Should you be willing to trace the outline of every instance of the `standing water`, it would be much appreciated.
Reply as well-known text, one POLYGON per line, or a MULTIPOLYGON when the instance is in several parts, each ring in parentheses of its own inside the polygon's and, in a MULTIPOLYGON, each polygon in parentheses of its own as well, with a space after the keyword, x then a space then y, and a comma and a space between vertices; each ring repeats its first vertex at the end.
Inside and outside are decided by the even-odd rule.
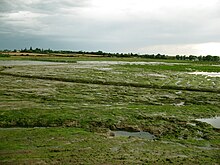
POLYGON ((195 119, 198 121, 205 122, 212 125, 214 127, 220 129, 220 117, 212 117, 214 118, 209 118, 195 119))

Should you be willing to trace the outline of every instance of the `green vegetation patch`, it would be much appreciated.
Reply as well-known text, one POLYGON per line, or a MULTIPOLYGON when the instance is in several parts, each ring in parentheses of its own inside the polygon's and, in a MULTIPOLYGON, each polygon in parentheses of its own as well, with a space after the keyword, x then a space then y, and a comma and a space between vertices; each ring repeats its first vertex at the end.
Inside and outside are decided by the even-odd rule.
POLYGON ((218 66, 209 65, 205 64, 202 65, 202 64, 191 63, 190 65, 188 64, 181 64, 176 63, 178 64, 173 64, 169 65, 165 64, 155 65, 127 65, 122 67, 126 67, 132 69, 130 70, 139 69, 157 71, 161 71, 165 70, 178 72, 190 72, 195 71, 212 72, 220 72, 220 67, 218 66))
POLYGON ((215 147, 211 147, 208 141, 204 141, 202 146, 195 147, 194 145, 190 144, 185 145, 178 142, 159 141, 155 140, 154 141, 136 138, 135 137, 131 138, 116 137, 112 138, 106 135, 87 132, 81 129, 69 128, 35 128, 23 129, 16 128, 12 129, 1 129, 0 160, 2 164, 40 164, 44 163, 49 164, 110 164, 168 164, 172 163, 179 164, 183 163, 192 164, 210 164, 210 162, 214 164, 218 163, 218 158, 219 156, 218 151, 215 147))
POLYGON ((108 65, 102 66, 74 63, 62 65, 30 66, 2 66, 0 76, 0 158, 0 164, 127 164, 215 164, 219 163, 220 135, 219 129, 215 128, 209 124, 198 121, 195 119, 220 116, 220 95, 218 91, 220 86, 219 77, 208 77, 196 75, 185 75, 188 66, 192 70, 214 70, 218 67, 211 66, 193 65, 164 66, 160 65, 156 66, 122 65, 108 65), (156 137, 152 140, 135 137, 116 137, 111 131, 142 131, 150 133, 156 137))

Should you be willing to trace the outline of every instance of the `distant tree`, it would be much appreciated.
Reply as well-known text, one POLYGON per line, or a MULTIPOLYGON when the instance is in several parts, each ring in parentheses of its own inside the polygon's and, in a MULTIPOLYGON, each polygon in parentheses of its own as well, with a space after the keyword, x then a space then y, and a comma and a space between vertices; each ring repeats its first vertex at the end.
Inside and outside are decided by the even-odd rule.
POLYGON ((205 58, 205 61, 212 61, 212 56, 211 55, 207 55, 205 58))
POLYGON ((39 48, 35 48, 34 52, 37 53, 41 53, 41 49, 39 48))
POLYGON ((20 50, 22 51, 20 52, 22 52, 26 53, 27 51, 27 49, 25 48, 20 50))
POLYGON ((195 56, 191 55, 188 57, 190 59, 188 60, 195 61, 199 59, 195 56))
POLYGON ((213 61, 217 61, 216 62, 220 61, 220 57, 218 56, 213 56, 213 61))
POLYGON ((180 55, 176 55, 176 60, 180 60, 180 58, 181 60, 180 55))
POLYGON ((99 55, 103 55, 103 52, 99 50, 100 51, 98 51, 94 54, 99 55))
POLYGON ((203 59, 202 55, 201 57, 200 55, 198 58, 199 61, 202 61, 203 59))

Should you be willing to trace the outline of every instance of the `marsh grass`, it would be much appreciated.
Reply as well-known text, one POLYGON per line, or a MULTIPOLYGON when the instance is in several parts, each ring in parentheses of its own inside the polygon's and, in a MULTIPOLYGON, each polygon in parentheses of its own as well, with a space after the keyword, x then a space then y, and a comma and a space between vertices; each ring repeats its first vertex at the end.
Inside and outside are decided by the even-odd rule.
POLYGON ((219 160, 219 131, 208 124, 197 121, 194 119, 205 117, 220 116, 219 78, 207 78, 197 75, 186 75, 187 68, 215 71, 217 67, 209 66, 180 65, 171 67, 165 66, 158 67, 154 66, 118 65, 85 67, 76 63, 66 65, 40 66, 21 66, 1 67, 0 82, 0 136, 1 140, 0 147, 0 163, 5 164, 96 164, 168 164, 172 163, 201 164, 217 164, 219 160), (110 130, 131 130, 136 131, 140 130, 152 133, 157 138, 153 141, 139 138, 112 137, 108 134, 110 130), (99 70, 106 67, 112 70, 99 70))
MULTIPOLYGON (((26 129, 5 130, 1 130, 4 135, 1 141, 1 148, 7 146, 4 150, 1 150, 2 163, 7 164, 15 162, 19 164, 37 164, 41 163, 52 164, 104 164, 108 163, 113 164, 169 164, 171 163, 178 164, 183 162, 189 164, 202 164, 200 163, 209 164, 211 161, 213 164, 218 163, 218 154, 216 149, 204 149, 191 147, 192 143, 186 144, 188 145, 181 144, 181 141, 177 142, 157 141, 150 141, 142 139, 128 138, 105 138, 105 136, 98 134, 90 133, 81 129, 71 128, 24 128, 26 129), (10 137, 10 145, 13 150, 9 150, 7 140, 10 137), (8 155, 14 155, 12 160, 8 155)), ((209 145, 206 141, 204 145, 209 145)))
POLYGON ((145 72, 145 70, 160 71, 166 70, 178 72, 190 72, 195 71, 212 72, 220 72, 220 68, 219 66, 207 65, 197 64, 175 65, 168 65, 164 64, 166 65, 126 65, 125 67, 132 69, 130 70, 139 69, 143 69, 145 72))

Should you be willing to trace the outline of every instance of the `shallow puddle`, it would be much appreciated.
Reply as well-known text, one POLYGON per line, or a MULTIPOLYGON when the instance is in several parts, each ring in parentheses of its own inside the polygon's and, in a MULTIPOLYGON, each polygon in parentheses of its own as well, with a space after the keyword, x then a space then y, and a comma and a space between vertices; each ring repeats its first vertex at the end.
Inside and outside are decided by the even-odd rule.
POLYGON ((148 74, 149 76, 158 77, 166 78, 168 76, 164 75, 155 73, 156 74, 148 74))
POLYGON ((96 65, 100 66, 113 65, 128 65, 126 64, 135 65, 162 65, 160 64, 165 65, 186 65, 186 63, 174 63, 158 62, 136 62, 120 61, 77 61, 78 64, 83 64, 96 65))
POLYGON ((141 131, 139 132, 135 132, 121 131, 111 131, 113 132, 115 137, 136 137, 146 139, 152 139, 150 140, 155 139, 155 136, 151 134, 148 132, 141 131))
POLYGON ((185 102, 179 102, 181 103, 173 104, 176 106, 184 106, 185 102))
POLYGON ((220 117, 216 117, 212 118, 208 118, 196 119, 198 121, 205 122, 212 125, 213 127, 218 128, 220 129, 220 117))
POLYGON ((111 68, 97 68, 97 70, 104 71, 109 71, 113 69, 111 68))
POLYGON ((220 72, 191 72, 187 74, 201 75, 202 75, 210 77, 220 77, 220 72))

